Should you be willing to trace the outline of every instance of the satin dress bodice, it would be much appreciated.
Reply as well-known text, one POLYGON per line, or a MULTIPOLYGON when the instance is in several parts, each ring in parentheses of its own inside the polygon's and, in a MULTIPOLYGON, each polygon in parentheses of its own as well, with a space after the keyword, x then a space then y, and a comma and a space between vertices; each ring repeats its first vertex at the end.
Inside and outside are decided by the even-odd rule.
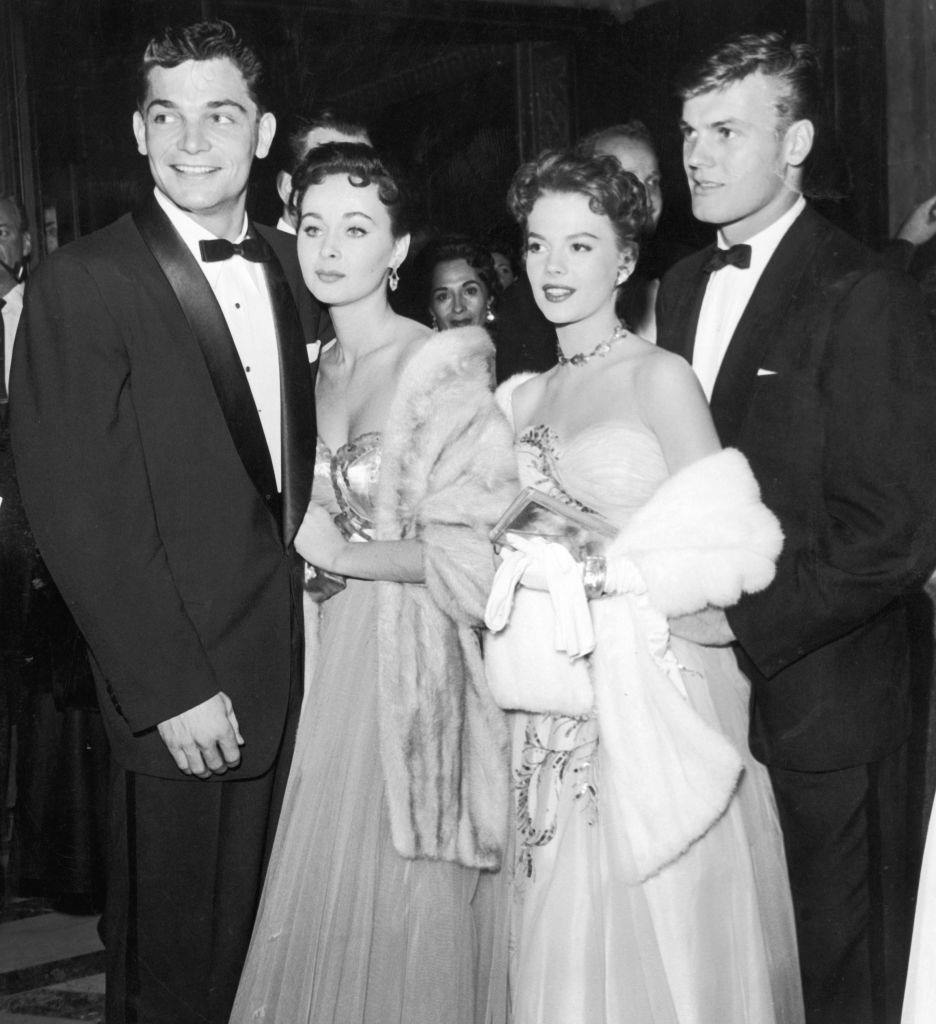
POLYGON ((312 496, 314 500, 328 511, 347 539, 370 540, 374 535, 374 519, 381 458, 380 435, 376 432, 366 432, 344 444, 333 453, 320 438, 317 445, 312 496))

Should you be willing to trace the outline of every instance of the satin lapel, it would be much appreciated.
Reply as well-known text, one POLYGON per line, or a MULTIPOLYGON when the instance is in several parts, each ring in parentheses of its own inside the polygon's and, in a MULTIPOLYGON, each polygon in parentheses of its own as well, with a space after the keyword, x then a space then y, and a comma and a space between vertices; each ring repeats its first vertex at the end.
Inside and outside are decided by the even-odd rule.
POLYGON ((681 355, 691 364, 699 315, 709 276, 702 273, 701 268, 705 261, 714 249, 714 244, 689 258, 692 264, 686 267, 682 280, 674 280, 672 287, 676 294, 674 309, 660 343, 662 347, 681 355))
POLYGON ((279 351, 282 405, 282 456, 283 538, 286 545, 291 543, 301 522, 310 498, 315 454, 314 375, 316 364, 310 365, 297 301, 303 298, 309 307, 308 297, 296 294, 295 288, 305 288, 301 281, 289 280, 277 253, 276 239, 270 237, 272 233, 258 226, 257 231, 270 241, 274 248, 275 258, 264 266, 270 293, 279 351))
POLYGON ((216 395, 233 440, 246 471, 279 524, 279 502, 273 466, 255 403, 234 343, 219 305, 198 264, 154 199, 150 198, 134 215, 135 225, 163 272, 179 303, 205 359, 216 395))
POLYGON ((816 233, 811 211, 807 208, 789 228, 764 270, 731 339, 713 389, 710 408, 722 444, 727 446, 735 444, 748 411, 759 369, 764 365, 764 356, 775 344, 778 333, 784 330, 786 319, 785 313, 796 285, 804 271, 811 251, 810 236, 816 233))

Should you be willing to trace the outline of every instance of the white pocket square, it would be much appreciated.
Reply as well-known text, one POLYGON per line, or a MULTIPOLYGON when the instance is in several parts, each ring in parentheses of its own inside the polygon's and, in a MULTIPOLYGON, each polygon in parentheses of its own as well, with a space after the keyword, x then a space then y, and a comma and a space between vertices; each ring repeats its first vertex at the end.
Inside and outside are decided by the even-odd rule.
POLYGON ((769 369, 763 368, 759 368, 757 372, 757 376, 769 376, 776 375, 777 371, 769 369))

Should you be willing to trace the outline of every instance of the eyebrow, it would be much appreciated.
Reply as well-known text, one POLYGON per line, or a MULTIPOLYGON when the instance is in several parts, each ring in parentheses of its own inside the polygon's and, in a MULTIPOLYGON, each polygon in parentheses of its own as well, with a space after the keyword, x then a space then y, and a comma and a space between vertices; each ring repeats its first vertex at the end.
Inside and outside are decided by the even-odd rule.
MULTIPOLYGON (((342 215, 342 219, 345 220, 357 216, 363 217, 372 223, 375 223, 373 218, 364 211, 352 210, 347 213, 342 215)), ((324 220, 323 215, 313 210, 304 212, 300 217, 300 222, 307 218, 315 218, 320 220, 324 220)))
MULTIPOLYGON (((730 126, 738 126, 747 125, 751 123, 740 118, 734 117, 725 117, 713 122, 703 125, 703 127, 716 129, 721 127, 730 126)), ((693 126, 681 118, 679 125, 680 129, 693 128, 693 126)))
MULTIPOLYGON (((246 115, 249 113, 247 109, 243 104, 236 100, 230 99, 216 100, 210 101, 206 104, 207 108, 212 110, 224 107, 233 107, 239 110, 246 115)), ((146 111, 149 112, 152 107, 159 106, 171 109, 179 109, 179 105, 169 99, 155 98, 146 103, 146 111)))
MULTIPOLYGON (((565 236, 568 239, 583 237, 592 238, 590 239, 598 240, 598 236, 590 231, 581 231, 565 236)), ((543 240, 545 237, 536 232, 528 232, 527 237, 529 238, 533 237, 543 240)))

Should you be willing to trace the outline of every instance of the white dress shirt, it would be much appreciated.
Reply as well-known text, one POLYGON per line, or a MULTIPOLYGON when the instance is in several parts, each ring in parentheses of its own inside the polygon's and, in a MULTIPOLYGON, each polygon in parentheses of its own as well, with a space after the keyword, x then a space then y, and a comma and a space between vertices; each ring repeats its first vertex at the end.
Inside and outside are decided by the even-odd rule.
POLYGON ((284 216, 281 215, 276 225, 276 229, 295 236, 297 233, 296 229, 288 219, 284 216))
MULTIPOLYGON (((177 207, 157 189, 155 193, 157 201, 199 264, 221 308, 243 366, 259 416, 273 465, 277 487, 281 489, 281 453, 282 435, 279 355, 272 307, 263 264, 246 260, 237 255, 225 260, 205 263, 201 259, 198 242, 216 237, 177 207)), ((243 228, 235 241, 239 242, 247 235, 248 220, 245 214, 243 228)))
MULTIPOLYGON (((701 306, 694 344, 692 364, 706 396, 710 400, 721 365, 732 337, 763 271, 787 231, 807 205, 801 195, 791 208, 769 226, 746 241, 751 247, 751 261, 748 269, 728 265, 710 274, 701 306)), ((719 230, 717 243, 719 248, 728 249, 729 244, 719 230)))
POLYGON ((2 312, 4 331, 4 363, 3 370, 7 393, 9 393, 10 371, 14 340, 17 328, 22 312, 23 306, 24 284, 20 283, 16 285, 2 297, 5 303, 2 312))

